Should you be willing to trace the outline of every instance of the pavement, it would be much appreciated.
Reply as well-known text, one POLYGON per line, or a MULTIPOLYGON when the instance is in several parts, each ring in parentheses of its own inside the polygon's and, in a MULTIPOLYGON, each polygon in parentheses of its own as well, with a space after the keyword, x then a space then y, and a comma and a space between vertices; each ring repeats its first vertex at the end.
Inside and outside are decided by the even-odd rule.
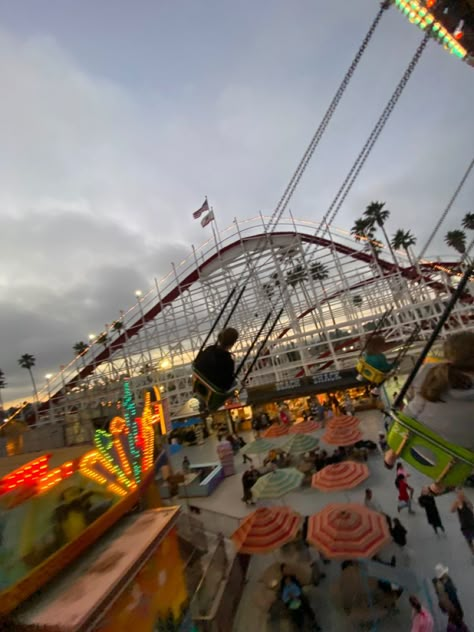
MULTIPOLYGON (((415 515, 409 515, 403 509, 399 517, 408 532, 406 550, 402 552, 393 544, 384 553, 384 557, 394 553, 397 558, 397 566, 414 572, 421 583, 428 587, 418 595, 425 604, 431 603, 437 630, 446 630, 447 619, 440 611, 431 585, 435 564, 442 563, 449 567, 451 577, 458 589, 458 595, 465 612, 465 621, 470 629, 474 629, 474 602, 472 590, 474 579, 474 559, 460 531, 457 515, 450 512, 450 506, 454 498, 454 494, 446 494, 436 500, 446 531, 446 537, 437 537, 426 520, 425 511, 416 504, 421 487, 427 484, 426 478, 406 465, 410 475, 410 484, 415 488, 415 515)), ((370 477, 360 486, 347 492, 325 493, 312 489, 300 489, 285 496, 282 502, 304 515, 316 513, 330 502, 363 502, 365 488, 370 487, 385 513, 397 517, 397 491, 394 483, 395 473, 384 468, 381 455, 377 454, 369 457, 370 477)), ((238 524, 240 519, 253 510, 242 502, 241 474, 247 468, 238 454, 235 458, 236 475, 226 478, 210 498, 192 498, 192 504, 202 509, 201 519, 215 529, 217 525, 228 536, 238 524)), ((265 612, 258 607, 256 596, 262 585, 258 581, 266 567, 282 559, 281 553, 253 557, 248 571, 248 579, 234 624, 233 632, 269 632, 288 629, 283 621, 271 628, 265 612)), ((359 627, 352 627, 344 613, 337 610, 330 597, 330 587, 340 574, 340 563, 332 562, 323 568, 328 576, 319 586, 310 590, 309 597, 323 630, 342 632, 364 629, 359 627)), ((409 632, 411 625, 407 591, 399 600, 399 612, 369 629, 384 632, 409 632)), ((216 439, 212 436, 201 446, 185 447, 172 458, 177 469, 186 454, 193 464, 216 461, 216 439)), ((364 437, 376 441, 378 432, 384 428, 380 411, 358 413, 364 437)), ((466 489, 467 496, 474 502, 473 490, 466 489)), ((312 550, 312 557, 317 560, 318 554, 312 550)), ((259 457, 254 457, 254 462, 257 467, 259 457)), ((253 437, 244 434, 244 438, 249 440, 253 437)), ((333 449, 321 443, 322 448, 333 449)), ((320 430, 315 436, 321 436, 320 430)), ((279 504, 276 500, 270 504, 279 504)))

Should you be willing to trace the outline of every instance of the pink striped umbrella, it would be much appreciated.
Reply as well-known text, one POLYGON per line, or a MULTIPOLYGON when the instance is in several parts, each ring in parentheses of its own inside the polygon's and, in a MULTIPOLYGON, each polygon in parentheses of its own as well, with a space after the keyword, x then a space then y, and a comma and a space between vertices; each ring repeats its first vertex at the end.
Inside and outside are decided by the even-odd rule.
POLYGON ((307 541, 323 553, 325 557, 333 559, 364 559, 371 558, 382 548, 391 541, 391 537, 386 519, 384 515, 369 509, 360 504, 350 503, 334 503, 327 506, 322 510, 308 519, 308 528, 307 541))
POLYGON ((295 539, 302 522, 301 516, 290 508, 285 506, 276 506, 259 508, 244 518, 240 525, 231 537, 238 551, 247 554, 265 553, 279 548, 285 544, 295 539))
POLYGON ((353 445, 362 439, 362 434, 356 426, 351 428, 329 428, 322 437, 322 441, 329 444, 339 446, 349 446, 353 445))
POLYGON ((302 422, 292 425, 289 430, 289 434, 307 434, 315 432, 321 428, 321 424, 309 419, 302 422))
POLYGON ((369 470, 367 465, 362 464, 352 461, 346 461, 329 465, 313 475, 312 480, 312 487, 326 492, 337 491, 341 491, 355 487, 369 477, 369 470))
POLYGON ((331 429, 346 428, 353 428, 357 427, 360 421, 357 417, 349 416, 338 416, 331 419, 327 424, 327 428, 331 429))
POLYGON ((262 433, 262 437, 267 438, 272 438, 284 436, 288 434, 288 427, 282 424, 274 423, 262 433))

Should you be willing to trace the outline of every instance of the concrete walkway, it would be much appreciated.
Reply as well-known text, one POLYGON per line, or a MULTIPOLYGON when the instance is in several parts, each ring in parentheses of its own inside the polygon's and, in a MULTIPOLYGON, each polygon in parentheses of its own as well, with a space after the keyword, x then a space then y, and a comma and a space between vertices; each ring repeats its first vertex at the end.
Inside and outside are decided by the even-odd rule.
MULTIPOLYGON (((415 489, 415 513, 412 517, 403 510, 400 517, 402 524, 408 529, 408 551, 401 554, 391 544, 385 555, 391 555, 392 549, 397 556, 397 565, 406 565, 417 573, 420 578, 428 581, 439 631, 446 630, 446 618, 440 613, 431 584, 435 565, 440 562, 449 566, 451 576, 459 591, 459 598, 465 610, 465 621, 470 628, 474 629, 474 601, 472 597, 472 587, 474 580, 474 566, 471 553, 460 531, 457 515, 450 513, 450 506, 454 498, 452 493, 437 498, 438 507, 447 532, 447 537, 437 537, 426 521, 425 513, 416 503, 421 487, 428 482, 422 475, 406 466, 410 473, 410 483, 415 489)), ((393 517, 397 515, 397 491, 394 484, 395 474, 383 468, 382 457, 378 455, 369 457, 370 478, 357 489, 346 492, 327 494, 310 489, 302 489, 287 495, 284 499, 284 504, 289 505, 304 515, 316 513, 330 502, 363 502, 365 487, 370 487, 385 512, 393 517)), ((192 499, 192 504, 203 509, 224 514, 229 517, 220 518, 223 530, 230 533, 240 518, 252 511, 240 500, 242 495, 241 475, 245 467, 238 455, 235 459, 237 475, 227 478, 210 498, 192 499)), ((258 580, 266 566, 276 561, 278 557, 274 554, 267 556, 254 556, 249 569, 248 582, 234 626, 234 632, 271 632, 266 626, 266 617, 255 605, 255 592, 258 580)), ((344 615, 337 612, 330 601, 328 587, 338 576, 340 565, 335 561, 325 567, 328 577, 318 588, 314 589, 311 599, 323 629, 347 632, 352 630, 344 615)), ((178 469, 185 454, 193 464, 217 461, 215 450, 216 438, 209 438, 203 446, 187 447, 172 458, 178 469)), ((380 623, 376 630, 388 632, 407 632, 410 628, 410 610, 405 593, 400 600, 400 613, 390 619, 380 623)), ((364 437, 375 441, 382 424, 381 414, 375 410, 359 414, 364 437)), ((204 510, 202 516, 204 522, 210 521, 216 524, 216 517, 204 510)), ((466 489, 467 494, 474 502, 474 495, 471 489, 466 489)), ((253 460, 258 466, 258 457, 253 460)))

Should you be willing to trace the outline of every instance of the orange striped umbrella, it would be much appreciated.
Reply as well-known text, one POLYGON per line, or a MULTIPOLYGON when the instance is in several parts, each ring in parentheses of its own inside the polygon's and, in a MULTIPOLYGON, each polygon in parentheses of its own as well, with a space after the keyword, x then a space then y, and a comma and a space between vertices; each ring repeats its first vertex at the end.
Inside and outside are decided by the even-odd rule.
POLYGON ((262 436, 266 438, 272 438, 283 436, 288 434, 288 427, 282 424, 274 423, 262 433, 262 436))
POLYGON ((276 506, 259 508, 244 518, 239 527, 231 537, 238 552, 249 554, 264 553, 277 549, 295 539, 301 524, 301 516, 290 508, 285 506, 276 506))
POLYGON ((312 487, 326 492, 335 491, 341 491, 355 487, 368 478, 369 472, 367 465, 358 463, 353 461, 346 461, 329 465, 313 475, 312 480, 312 487))
POLYGON ((334 503, 327 506, 320 512, 310 517, 308 521, 308 528, 307 541, 329 558, 334 559, 365 559, 373 557, 381 548, 390 542, 391 538, 386 519, 384 515, 366 508, 362 505, 353 503, 334 503))
POLYGON ((315 432, 321 428, 321 424, 309 419, 302 422, 292 425, 289 430, 289 434, 307 434, 315 432))
POLYGON ((331 419, 327 424, 327 428, 331 429, 346 428, 353 428, 357 427, 360 421, 357 417, 349 416, 339 416, 331 419))
POLYGON ((322 441, 329 444, 339 446, 350 446, 361 440, 362 436, 361 433, 357 427, 353 427, 351 428, 329 428, 322 437, 322 441))

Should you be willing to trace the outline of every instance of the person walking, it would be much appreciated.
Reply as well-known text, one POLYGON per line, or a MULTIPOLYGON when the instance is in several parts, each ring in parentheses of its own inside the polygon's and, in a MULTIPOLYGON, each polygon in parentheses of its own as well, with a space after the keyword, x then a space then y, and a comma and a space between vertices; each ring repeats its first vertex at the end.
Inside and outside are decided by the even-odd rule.
POLYGON ((459 520, 461 531, 468 545, 473 556, 472 560, 474 564, 474 515, 472 503, 466 498, 463 490, 458 490, 457 496, 451 508, 451 512, 457 512, 459 520))
POLYGON ((457 595, 457 589, 449 574, 449 568, 440 563, 435 566, 435 577, 432 581, 438 598, 438 604, 442 612, 449 615, 457 615, 462 621, 465 616, 457 595))
POLYGON ((381 506, 379 502, 374 498, 372 490, 368 487, 365 491, 364 504, 366 507, 377 512, 382 513, 383 513, 383 511, 381 506))
POLYGON ((418 499, 418 502, 425 511, 428 523, 431 525, 434 530, 436 535, 438 535, 438 528, 446 535, 445 529, 442 523, 435 499, 428 486, 422 488, 421 494, 418 499))
POLYGON ((452 612, 449 616, 447 629, 446 632, 470 632, 467 626, 460 615, 456 612, 452 612))
POLYGON ((398 502, 397 509, 399 513, 403 508, 407 507, 409 515, 415 513, 412 508, 412 499, 414 490, 407 482, 406 478, 403 474, 399 474, 396 478, 395 484, 398 490, 398 502))
POLYGON ((412 623, 411 632, 434 632, 434 620, 430 613, 423 607, 418 598, 414 595, 410 595, 409 600, 410 604, 412 607, 412 623))
POLYGON ((258 472, 252 464, 249 469, 248 469, 243 473, 242 480, 243 494, 242 501, 246 503, 247 505, 256 503, 253 500, 251 489, 255 483, 258 478, 258 472))

